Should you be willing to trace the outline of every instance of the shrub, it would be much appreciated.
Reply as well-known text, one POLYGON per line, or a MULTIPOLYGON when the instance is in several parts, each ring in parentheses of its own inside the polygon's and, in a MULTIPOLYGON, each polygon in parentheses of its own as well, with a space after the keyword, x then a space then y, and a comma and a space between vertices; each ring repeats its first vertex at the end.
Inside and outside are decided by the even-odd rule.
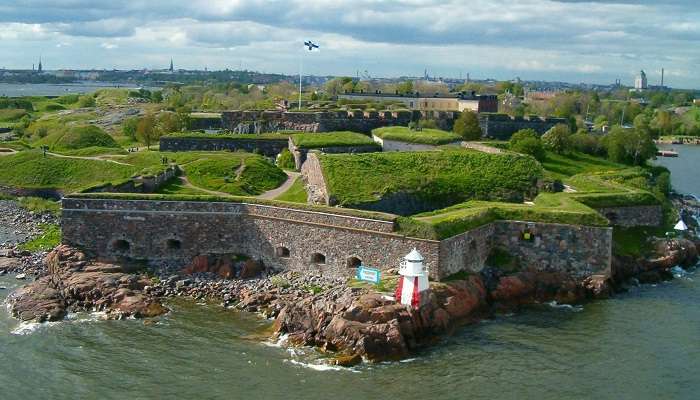
POLYGON ((418 126, 423 129, 438 129, 437 122, 433 119, 422 119, 418 121, 418 126))
POLYGON ((292 170, 296 168, 294 157, 288 148, 284 148, 278 156, 277 159, 277 164, 279 168, 285 169, 292 170))
POLYGON ((78 103, 79 107, 84 108, 96 107, 96 101, 94 96, 90 95, 82 95, 84 96, 80 96, 78 103))
POLYGON ((557 124, 546 132, 541 139, 543 144, 546 149, 554 152, 560 154, 567 152, 571 148, 569 139, 571 135, 569 127, 564 124, 557 124))
POLYGON ((517 152, 530 155, 539 161, 545 160, 546 152, 542 143, 542 142, 535 131, 531 129, 524 129, 513 134, 509 143, 509 148, 514 151, 517 152))
POLYGON ((66 108, 64 105, 56 103, 49 103, 44 106, 44 110, 47 111, 56 111, 65 110, 66 108))

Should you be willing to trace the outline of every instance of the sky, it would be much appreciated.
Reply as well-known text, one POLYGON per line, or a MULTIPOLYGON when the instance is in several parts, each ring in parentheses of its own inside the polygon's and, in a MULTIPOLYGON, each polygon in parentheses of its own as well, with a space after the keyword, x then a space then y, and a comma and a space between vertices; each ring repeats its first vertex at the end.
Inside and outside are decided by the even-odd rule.
POLYGON ((274 1, 217 0, 0 0, 0 68, 31 68, 41 55, 45 69, 115 69, 167 68, 172 57, 177 69, 246 69, 273 73, 298 74, 301 62, 304 74, 356 76, 357 72, 375 77, 422 76, 425 68, 431 76, 486 78, 582 82, 607 84, 621 78, 623 84, 632 85, 635 75, 644 68, 651 84, 659 84, 661 68, 666 68, 666 84, 680 88, 700 88, 700 0, 567 0, 408 0, 390 1, 368 0, 296 0, 274 1), (320 45, 320 52, 304 52, 302 42, 309 39, 320 45))

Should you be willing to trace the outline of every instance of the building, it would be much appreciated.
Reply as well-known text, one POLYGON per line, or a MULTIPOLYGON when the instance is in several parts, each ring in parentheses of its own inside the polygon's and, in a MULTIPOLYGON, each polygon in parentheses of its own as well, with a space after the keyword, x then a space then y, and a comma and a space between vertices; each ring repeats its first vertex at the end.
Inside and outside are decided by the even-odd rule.
POLYGON ((496 95, 477 95, 474 91, 469 94, 463 92, 454 94, 426 96, 417 92, 406 94, 387 94, 380 91, 375 91, 374 93, 352 92, 337 95, 339 99, 358 101, 389 102, 401 102, 405 104, 406 108, 413 110, 426 111, 459 111, 470 110, 478 113, 487 112, 493 113, 498 112, 498 99, 496 95))
POLYGON ((639 75, 636 77, 635 81, 634 88, 636 91, 640 91, 647 90, 648 88, 648 83, 646 74, 644 70, 641 70, 639 75))

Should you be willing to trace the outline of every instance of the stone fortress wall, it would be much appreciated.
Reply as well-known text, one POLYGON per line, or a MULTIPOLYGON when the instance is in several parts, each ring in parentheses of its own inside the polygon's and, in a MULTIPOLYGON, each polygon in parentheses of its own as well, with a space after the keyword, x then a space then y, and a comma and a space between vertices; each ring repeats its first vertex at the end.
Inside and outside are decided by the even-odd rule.
POLYGON ((62 230, 64 243, 79 247, 102 257, 128 257, 138 259, 172 260, 187 263, 196 255, 241 254, 260 260, 267 266, 346 277, 351 276, 359 263, 384 270, 397 267, 402 257, 415 247, 423 254, 433 279, 442 279, 459 271, 480 272, 493 247, 501 247, 519 258, 523 266, 544 270, 567 271, 578 277, 609 273, 611 259, 612 229, 605 227, 586 227, 555 224, 508 221, 497 221, 441 241, 412 238, 396 234, 394 222, 274 206, 241 203, 91 199, 68 197, 63 200, 62 230))
POLYGON ((551 117, 545 118, 541 118, 536 116, 522 117, 511 117, 506 114, 491 114, 483 113, 478 116, 483 138, 487 138, 501 140, 509 140, 512 135, 516 132, 523 129, 532 129, 541 135, 557 124, 568 124, 567 120, 563 118, 555 118, 551 117))
MULTIPOLYGON (((277 155, 285 147, 289 147, 285 139, 270 139, 236 138, 234 134, 256 134, 287 131, 299 131, 316 133, 338 131, 350 131, 370 134, 373 129, 388 126, 406 126, 412 121, 423 119, 432 119, 436 121, 438 128, 450 131, 461 113, 450 111, 388 111, 378 112, 356 111, 295 112, 271 111, 226 111, 221 113, 221 128, 233 133, 230 138, 222 137, 213 137, 209 138, 164 136, 160 138, 160 149, 164 151, 216 151, 220 150, 258 152, 271 157, 277 155)), ((512 118, 504 114, 479 113, 479 122, 485 138, 508 140, 512 134, 521 129, 533 129, 541 135, 558 123, 568 123, 565 119, 558 118, 520 117, 512 118)), ((398 150, 411 147, 404 144, 396 144, 398 150)), ((415 145, 415 150, 423 150, 422 146, 415 145)), ((210 120, 207 127, 212 125, 210 120)))

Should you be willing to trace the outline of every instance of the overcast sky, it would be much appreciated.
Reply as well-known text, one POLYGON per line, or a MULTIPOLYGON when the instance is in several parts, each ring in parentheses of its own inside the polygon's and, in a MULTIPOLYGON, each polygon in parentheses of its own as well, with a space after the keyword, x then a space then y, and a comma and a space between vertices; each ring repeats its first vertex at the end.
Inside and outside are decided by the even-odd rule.
POLYGON ((465 77, 468 71, 475 78, 564 80, 571 82, 611 83, 617 78, 630 85, 640 69, 646 70, 651 84, 658 84, 661 67, 666 68, 666 82, 673 87, 700 88, 700 0, 587 1, 517 0, 413 0, 391 1, 367 0, 296 0, 274 1, 211 0, 0 0, 0 68, 31 68, 41 53, 46 69, 75 68, 165 68, 173 57, 176 68, 203 69, 244 68, 258 71, 297 74, 302 53, 305 73, 320 75, 355 75, 357 70, 376 76, 422 75, 425 67, 432 76, 465 77), (308 38, 319 44, 322 51, 309 54, 303 53, 301 43, 308 38))

